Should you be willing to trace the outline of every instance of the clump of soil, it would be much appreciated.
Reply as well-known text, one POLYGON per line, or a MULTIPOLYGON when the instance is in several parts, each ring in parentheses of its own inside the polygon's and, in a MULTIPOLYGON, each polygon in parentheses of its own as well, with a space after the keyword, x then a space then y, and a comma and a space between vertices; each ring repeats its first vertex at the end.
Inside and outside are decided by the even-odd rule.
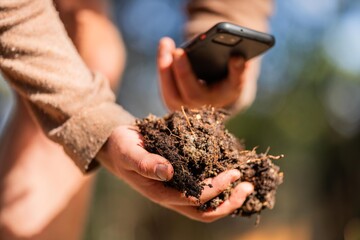
POLYGON ((225 191, 215 198, 203 204, 198 209, 206 211, 216 208, 230 196, 231 192, 231 188, 235 187, 240 181, 246 181, 251 182, 254 186, 254 192, 248 196, 242 207, 238 209, 233 213, 234 215, 249 216, 255 213, 259 213, 266 208, 272 209, 275 203, 275 194, 278 185, 282 183, 283 175, 278 166, 274 165, 272 160, 280 158, 282 156, 272 156, 267 153, 257 153, 255 149, 251 150, 246 150, 244 145, 225 129, 224 121, 228 114, 225 110, 208 107, 204 107, 200 109, 187 109, 183 107, 181 111, 176 111, 162 118, 158 118, 152 115, 141 120, 137 120, 137 125, 141 134, 144 138, 144 146, 147 151, 158 154, 169 160, 173 166, 174 170, 174 177, 169 181, 164 183, 166 185, 175 188, 189 196, 193 196, 199 198, 204 187, 202 181, 207 178, 214 177, 225 170, 232 169, 238 169, 241 173, 241 177, 238 181, 234 183, 225 191))

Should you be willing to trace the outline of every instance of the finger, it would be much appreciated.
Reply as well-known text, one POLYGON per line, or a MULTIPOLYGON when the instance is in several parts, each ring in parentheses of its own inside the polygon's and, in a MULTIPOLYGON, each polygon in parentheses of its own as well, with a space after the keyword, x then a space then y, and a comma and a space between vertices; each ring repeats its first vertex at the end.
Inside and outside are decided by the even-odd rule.
POLYGON ((129 168, 144 177, 149 178, 156 180, 163 181, 167 181, 171 179, 173 175, 174 171, 172 165, 164 158, 159 155, 150 153, 143 148, 137 145, 132 145, 129 150, 129 153, 127 159, 128 164, 129 168))
POLYGON ((173 63, 173 58, 172 53, 175 48, 175 43, 171 38, 165 37, 160 40, 159 45, 157 59, 158 70, 160 79, 159 80, 163 99, 168 108, 175 111, 176 106, 180 105, 180 94, 176 85, 171 66, 173 63))
POLYGON ((228 67, 229 71, 227 78, 223 80, 218 82, 212 86, 208 90, 208 98, 211 102, 213 106, 218 107, 222 107, 227 106, 235 102, 239 98, 242 91, 245 78, 244 75, 245 63, 243 57, 234 57, 230 59, 228 67))
POLYGON ((207 90, 206 86, 202 84, 194 74, 190 64, 183 49, 177 48, 173 53, 174 60, 173 69, 175 75, 176 81, 180 94, 180 95, 185 103, 186 104, 191 107, 196 107, 205 104, 204 99, 206 99, 207 90))
POLYGON ((229 73, 228 78, 229 79, 232 86, 234 87, 239 86, 241 85, 244 78, 242 77, 244 73, 245 67, 245 60, 241 57, 234 57, 230 59, 228 69, 229 69, 229 73))
POLYGON ((240 173, 238 170, 234 169, 232 170, 226 171, 221 173, 217 176, 214 178, 206 179, 204 182, 205 186, 200 197, 200 203, 204 203, 212 199, 221 193, 229 187, 231 183, 239 179, 240 177, 240 173))
POLYGON ((126 171, 122 174, 124 180, 135 189, 148 198, 153 201, 165 207, 169 207, 170 205, 187 206, 199 206, 200 204, 199 200, 194 197, 186 197, 185 194, 173 188, 165 186, 163 182, 156 181, 142 176, 132 171, 126 171))
POLYGON ((250 105, 253 101, 255 97, 256 93, 257 85, 257 81, 259 74, 260 60, 259 58, 255 58, 245 62, 244 68, 244 72, 241 76, 239 90, 240 91, 239 96, 237 100, 238 104, 238 109, 243 108, 250 105))
POLYGON ((171 206, 171 208, 180 213, 192 219, 203 222, 212 222, 219 219, 229 215, 235 211, 236 209, 240 208, 246 199, 246 198, 253 190, 252 184, 246 182, 242 182, 235 187, 232 191, 232 193, 229 199, 225 201, 219 206, 215 210, 207 212, 203 212, 194 207, 175 206, 171 206))
POLYGON ((169 37, 165 37, 160 40, 158 50, 158 54, 157 59, 159 68, 162 69, 169 68, 173 62, 172 51, 175 50, 175 45, 174 41, 170 38, 169 37))
POLYGON ((247 196, 253 192, 253 185, 247 182, 243 182, 239 184, 231 191, 231 195, 230 198, 226 200, 214 210, 212 211, 206 212, 201 216, 207 221, 212 222, 219 219, 229 215, 242 206, 242 205, 246 199, 247 196))
POLYGON ((244 78, 245 60, 241 57, 232 57, 229 62, 228 69, 229 73, 227 77, 224 81, 220 81, 216 87, 212 89, 212 93, 223 96, 216 106, 220 105, 221 107, 229 105, 236 101, 239 97, 241 93, 244 82, 245 76, 244 78))

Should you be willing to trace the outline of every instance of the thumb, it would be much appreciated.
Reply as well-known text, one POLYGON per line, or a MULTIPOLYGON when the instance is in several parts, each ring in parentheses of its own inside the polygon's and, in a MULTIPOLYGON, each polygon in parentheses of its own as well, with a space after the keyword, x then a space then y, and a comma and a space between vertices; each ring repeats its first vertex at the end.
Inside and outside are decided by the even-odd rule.
POLYGON ((161 181, 169 181, 173 176, 174 170, 171 164, 164 158, 159 155, 150 153, 140 147, 135 151, 134 150, 134 155, 129 165, 132 170, 145 177, 161 181))
POLYGON ((233 81, 234 86, 236 86, 240 84, 240 80, 245 68, 245 60, 241 57, 234 57, 230 59, 229 64, 229 77, 231 81, 232 83, 233 81))

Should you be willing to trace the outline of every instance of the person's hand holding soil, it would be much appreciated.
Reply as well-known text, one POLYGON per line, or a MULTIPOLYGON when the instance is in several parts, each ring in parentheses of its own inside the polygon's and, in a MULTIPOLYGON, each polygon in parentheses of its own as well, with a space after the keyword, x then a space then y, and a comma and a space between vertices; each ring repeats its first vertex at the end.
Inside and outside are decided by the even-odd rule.
POLYGON ((165 103, 170 110, 179 110, 183 105, 192 108, 197 108, 207 104, 216 107, 230 107, 239 110, 251 104, 254 98, 256 90, 256 81, 258 73, 258 60, 251 60, 245 62, 243 58, 239 57, 234 57, 230 60, 229 67, 229 74, 227 78, 210 86, 199 80, 192 71, 191 66, 183 49, 175 47, 175 42, 171 39, 167 37, 161 39, 159 44, 157 62, 160 79, 160 83, 163 99, 165 103))
MULTIPOLYGON (((181 111, 176 111, 160 118, 150 114, 148 117, 135 121, 143 138, 144 148, 149 152, 163 156, 172 164, 174 171, 173 178, 164 185, 174 188, 188 196, 198 198, 201 204, 198 209, 205 212, 214 211, 228 203, 236 200, 232 194, 236 194, 238 185, 248 181, 253 184, 254 190, 246 199, 239 209, 235 209, 231 215, 250 216, 256 213, 259 217, 260 212, 266 208, 270 209, 274 208, 277 188, 283 181, 283 174, 278 167, 272 161, 283 157, 283 155, 274 156, 266 153, 257 153, 255 148, 251 150, 246 150, 245 145, 228 131, 225 127, 224 121, 228 115, 227 111, 207 106, 200 109, 189 109, 183 107, 181 111), (214 198, 204 202, 201 197, 208 187, 212 187, 213 183, 206 183, 209 178, 215 179, 226 171, 238 169, 241 174, 240 178, 229 186, 226 190, 214 198)), ((238 204, 243 201, 241 194, 238 204)))
POLYGON ((202 204, 212 199, 228 188, 231 184, 240 178, 240 172, 237 170, 232 170, 226 171, 213 178, 206 179, 204 188, 199 199, 191 196, 186 197, 184 193, 172 188, 164 186, 164 181, 170 180, 173 176, 174 170, 170 163, 164 158, 159 155, 150 153, 143 148, 143 141, 141 136, 137 130, 131 126, 121 126, 116 128, 99 154, 98 158, 105 167, 116 176, 126 182, 140 193, 154 202, 165 207, 173 210, 192 219, 204 222, 211 222, 229 215, 241 206, 249 194, 253 191, 253 187, 250 183, 244 182, 240 183, 232 191, 231 197, 220 205, 216 210, 204 212, 197 208, 202 204))

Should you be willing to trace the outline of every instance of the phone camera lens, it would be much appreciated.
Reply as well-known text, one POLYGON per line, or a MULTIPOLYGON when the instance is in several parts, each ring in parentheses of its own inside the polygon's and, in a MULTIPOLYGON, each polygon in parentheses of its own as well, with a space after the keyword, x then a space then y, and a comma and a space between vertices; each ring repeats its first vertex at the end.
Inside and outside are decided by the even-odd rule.
POLYGON ((230 46, 234 46, 235 45, 239 42, 240 42, 242 38, 231 34, 225 33, 218 33, 213 39, 214 42, 230 46))

